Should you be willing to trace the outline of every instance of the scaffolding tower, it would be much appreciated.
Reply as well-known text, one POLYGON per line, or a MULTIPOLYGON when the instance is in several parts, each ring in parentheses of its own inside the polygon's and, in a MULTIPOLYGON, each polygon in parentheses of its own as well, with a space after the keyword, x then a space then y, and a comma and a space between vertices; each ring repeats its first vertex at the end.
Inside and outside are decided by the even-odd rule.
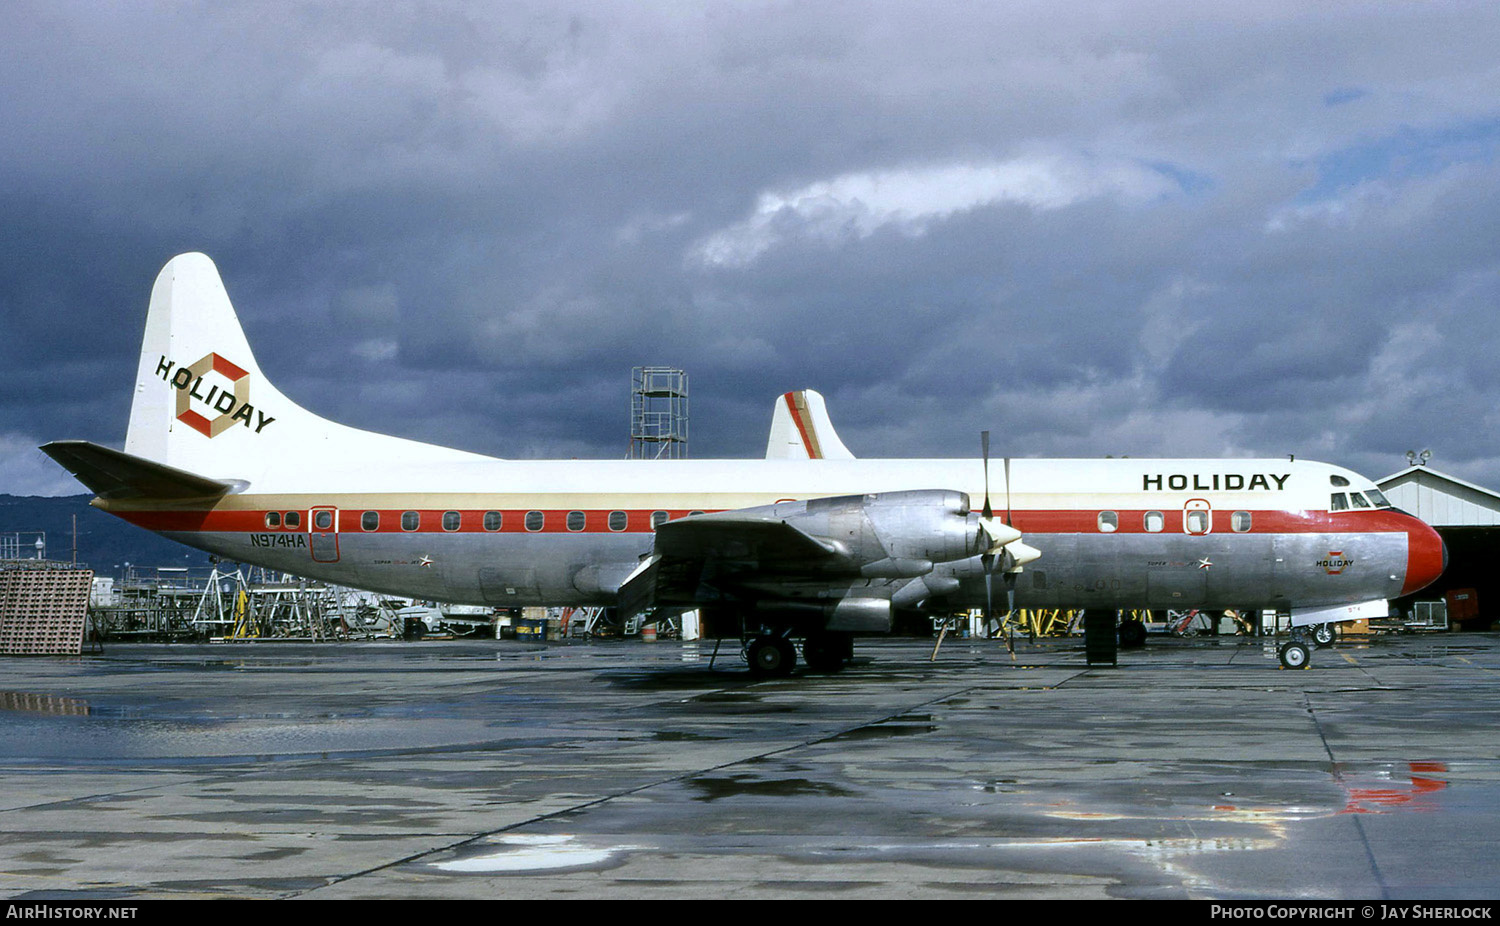
POLYGON ((635 367, 632 371, 630 459, 685 459, 688 455, 688 377, 684 370, 665 367, 635 367))

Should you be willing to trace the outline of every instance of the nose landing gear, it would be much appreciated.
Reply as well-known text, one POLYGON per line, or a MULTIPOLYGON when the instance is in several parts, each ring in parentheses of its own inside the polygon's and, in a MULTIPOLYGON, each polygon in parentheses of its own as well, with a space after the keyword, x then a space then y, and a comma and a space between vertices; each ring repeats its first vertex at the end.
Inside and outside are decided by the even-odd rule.
POLYGON ((1310 648, 1300 639, 1295 637, 1288 642, 1281 645, 1278 650, 1278 658, 1283 668, 1294 669, 1304 669, 1308 667, 1310 662, 1310 648))

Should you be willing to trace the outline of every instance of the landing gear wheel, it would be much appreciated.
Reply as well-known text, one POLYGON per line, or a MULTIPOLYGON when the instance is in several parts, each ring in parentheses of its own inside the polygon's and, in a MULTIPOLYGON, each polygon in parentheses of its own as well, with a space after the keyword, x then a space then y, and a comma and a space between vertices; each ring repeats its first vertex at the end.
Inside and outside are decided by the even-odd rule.
POLYGON ((1147 632, 1144 624, 1140 620, 1128 619, 1121 622, 1119 626, 1119 645, 1124 648, 1137 648, 1145 645, 1147 632))
POLYGON ((1321 647, 1332 645, 1336 635, 1334 624, 1326 623, 1318 625, 1313 628, 1312 635, 1313 640, 1321 647))
POLYGON ((852 657, 852 636, 845 633, 821 633, 808 636, 803 644, 803 657, 809 669, 819 672, 834 673, 841 671, 848 659, 852 657))
POLYGON ((796 654, 793 644, 783 637, 762 636, 756 638, 749 643, 746 654, 751 674, 757 677, 788 677, 795 666, 796 654))
POLYGON ((1292 641, 1282 645, 1278 651, 1278 656, 1282 666, 1291 669, 1299 669, 1306 668, 1310 661, 1310 651, 1306 644, 1299 641, 1292 641))

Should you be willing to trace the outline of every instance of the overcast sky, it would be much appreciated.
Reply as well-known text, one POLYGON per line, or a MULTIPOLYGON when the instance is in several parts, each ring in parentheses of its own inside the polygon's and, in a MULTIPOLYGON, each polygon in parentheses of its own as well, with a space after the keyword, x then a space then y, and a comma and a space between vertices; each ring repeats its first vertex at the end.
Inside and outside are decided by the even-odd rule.
POLYGON ((1484 2, 791 3, 77 3, 7 1, 0 19, 0 493, 74 494, 82 488, 34 447, 62 437, 122 446, 150 284, 171 255, 197 249, 216 260, 264 372, 301 405, 348 424, 500 456, 621 458, 627 453, 630 368, 679 365, 691 376, 692 457, 761 456, 776 395, 800 386, 820 389, 844 441, 857 456, 975 456, 982 428, 993 431, 997 456, 1229 456, 1297 454, 1381 476, 1403 467, 1405 450, 1431 448, 1435 468, 1500 489, 1500 3, 1484 2))

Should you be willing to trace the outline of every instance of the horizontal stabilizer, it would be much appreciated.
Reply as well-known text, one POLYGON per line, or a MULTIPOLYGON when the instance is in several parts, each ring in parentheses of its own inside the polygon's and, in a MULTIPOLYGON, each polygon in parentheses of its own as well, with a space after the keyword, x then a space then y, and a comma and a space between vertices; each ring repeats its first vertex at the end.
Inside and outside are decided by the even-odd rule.
POLYGON ((40 448, 101 498, 108 500, 135 498, 176 499, 215 497, 244 488, 246 484, 238 481, 223 481, 200 476, 183 470, 89 442, 76 440, 51 442, 40 448))

